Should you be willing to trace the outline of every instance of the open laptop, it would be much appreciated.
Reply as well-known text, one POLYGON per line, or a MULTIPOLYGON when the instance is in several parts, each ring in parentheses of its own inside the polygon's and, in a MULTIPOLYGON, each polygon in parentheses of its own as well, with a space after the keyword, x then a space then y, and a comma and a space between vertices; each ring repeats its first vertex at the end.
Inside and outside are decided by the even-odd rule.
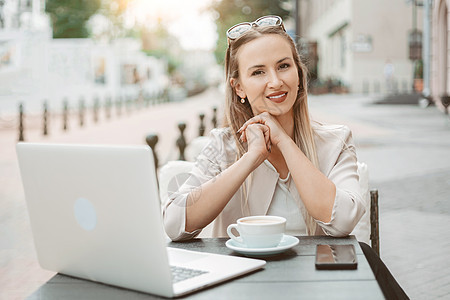
POLYGON ((264 260, 190 251, 167 247, 167 237, 163 229, 156 175, 152 151, 148 146, 107 146, 18 143, 16 148, 38 259, 42 268, 64 274, 157 295, 168 297, 180 296, 261 268, 266 264, 264 260), (174 267, 186 277, 195 276, 184 280, 172 276, 174 267))

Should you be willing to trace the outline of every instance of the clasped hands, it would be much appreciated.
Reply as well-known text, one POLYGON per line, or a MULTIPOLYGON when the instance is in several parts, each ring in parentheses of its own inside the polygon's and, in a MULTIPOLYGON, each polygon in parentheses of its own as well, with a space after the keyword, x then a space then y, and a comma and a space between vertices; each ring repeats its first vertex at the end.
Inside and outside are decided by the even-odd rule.
POLYGON ((291 139, 284 129, 280 124, 276 118, 267 112, 264 112, 256 116, 255 116, 244 123, 237 133, 240 134, 240 141, 248 143, 248 152, 261 155, 263 159, 267 158, 271 152, 273 146, 278 146, 281 141, 287 138, 291 139))

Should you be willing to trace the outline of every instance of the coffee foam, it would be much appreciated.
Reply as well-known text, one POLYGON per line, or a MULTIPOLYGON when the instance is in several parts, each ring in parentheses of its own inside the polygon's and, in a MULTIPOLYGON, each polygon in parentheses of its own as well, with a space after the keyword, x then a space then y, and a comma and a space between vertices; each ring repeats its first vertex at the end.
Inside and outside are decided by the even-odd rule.
POLYGON ((279 223, 279 221, 278 220, 262 219, 249 219, 247 220, 242 220, 239 222, 246 224, 272 224, 279 223))

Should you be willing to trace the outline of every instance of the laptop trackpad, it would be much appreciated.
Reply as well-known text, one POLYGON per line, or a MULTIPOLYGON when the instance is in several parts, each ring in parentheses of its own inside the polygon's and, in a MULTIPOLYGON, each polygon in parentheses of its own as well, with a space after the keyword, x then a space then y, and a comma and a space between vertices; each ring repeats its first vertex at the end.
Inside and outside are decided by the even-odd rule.
POLYGON ((203 259, 208 256, 208 255, 204 253, 191 251, 180 249, 168 247, 167 248, 169 263, 171 265, 183 265, 191 262, 196 260, 203 259))

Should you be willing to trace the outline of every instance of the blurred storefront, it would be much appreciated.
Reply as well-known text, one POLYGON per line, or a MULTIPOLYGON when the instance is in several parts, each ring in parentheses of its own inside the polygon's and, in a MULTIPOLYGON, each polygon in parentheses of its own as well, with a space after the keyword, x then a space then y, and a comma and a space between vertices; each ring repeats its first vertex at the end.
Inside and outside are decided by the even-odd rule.
POLYGON ((432 55, 431 64, 430 84, 431 90, 431 99, 442 109, 449 106, 450 84, 449 82, 450 78, 450 68, 448 55, 449 55, 450 48, 448 43, 449 27, 448 18, 450 3, 448 0, 434 0, 432 10, 432 26, 431 51, 432 55))
POLYGON ((299 0, 299 11, 301 43, 309 49, 316 49, 311 53, 306 52, 309 62, 309 67, 325 89, 343 92, 368 93, 411 92, 414 84, 414 71, 419 60, 411 58, 410 45, 416 40, 410 40, 421 36, 422 20, 422 9, 414 1, 392 0, 299 0))

